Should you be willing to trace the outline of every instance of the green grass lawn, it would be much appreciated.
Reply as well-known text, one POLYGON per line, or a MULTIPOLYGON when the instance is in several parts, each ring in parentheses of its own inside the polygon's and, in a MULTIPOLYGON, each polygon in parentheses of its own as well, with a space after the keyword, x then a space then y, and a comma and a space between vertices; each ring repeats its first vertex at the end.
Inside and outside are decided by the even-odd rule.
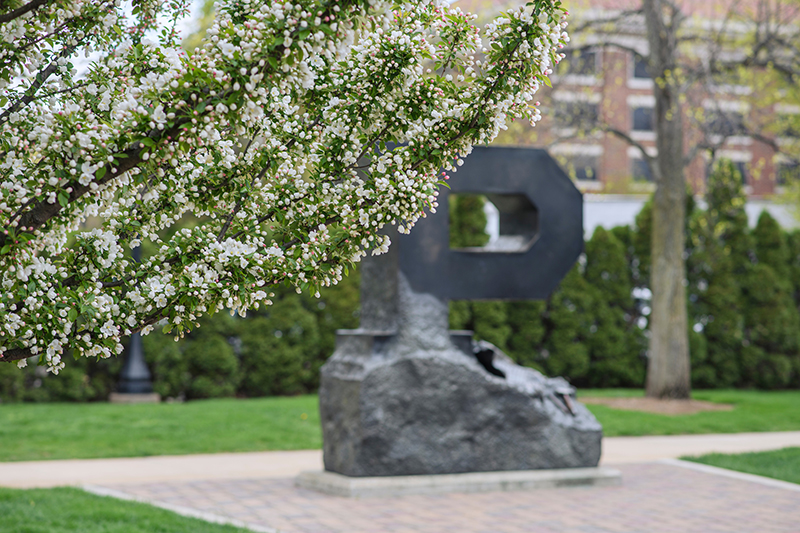
POLYGON ((68 403, 40 404, 0 404, 0 461, 141 456, 246 451, 316 449, 321 447, 321 434, 316 396, 303 396, 239 400, 227 399, 174 403, 125 405, 101 403, 83 404, 68 403))
MULTIPOLYGON (((733 411, 712 411, 686 415, 671 416, 632 411, 619 410, 600 405, 587 406, 603 425, 605 436, 669 435, 678 434, 728 433, 800 430, 800 391, 786 391, 772 392, 736 390, 704 390, 692 392, 693 399, 734 405, 733 411)), ((592 389, 578 391, 578 397, 623 396, 643 396, 643 391, 626 389, 592 389)))
POLYGON ((794 483, 800 484, 800 446, 773 451, 736 454, 721 454, 717 453, 694 457, 683 457, 682 459, 695 462, 742 472, 764 476, 794 483))
MULTIPOLYGON (((287 398, 235 399, 197 401, 180 404, 0 404, 0 461, 113 457, 274 450, 317 449, 322 446, 316 395, 287 398)), ((735 404, 735 410, 672 416, 618 410, 598 405, 588 406, 603 424, 606 436, 755 432, 800 430, 800 392, 716 391, 698 391, 693 394, 696 399, 735 404)), ((581 390, 579 396, 641 395, 642 391, 620 390, 581 390)))
POLYGON ((118 500, 113 498, 96 496, 74 488, 19 490, 0 488, 0 532, 5 533, 213 533, 246 533, 245 529, 208 523, 197 519, 184 517, 171 512, 144 504, 118 500))

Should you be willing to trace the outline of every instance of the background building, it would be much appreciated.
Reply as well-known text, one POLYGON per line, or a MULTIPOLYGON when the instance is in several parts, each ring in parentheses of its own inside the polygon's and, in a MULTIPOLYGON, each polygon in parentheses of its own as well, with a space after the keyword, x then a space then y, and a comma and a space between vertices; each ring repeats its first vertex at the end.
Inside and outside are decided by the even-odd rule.
MULTIPOLYGON (((497 143, 546 147, 565 167, 583 191, 601 193, 646 194, 654 189, 651 172, 641 150, 653 156, 656 152, 653 111, 655 105, 654 82, 643 57, 649 53, 643 18, 629 17, 624 22, 598 27, 596 21, 612 19, 624 10, 639 7, 640 0, 594 0, 587 2, 566 2, 572 18, 570 29, 572 41, 566 57, 553 76, 553 89, 544 88, 539 94, 545 117, 535 128, 517 123, 499 137, 497 143)), ((780 88, 759 78, 757 72, 717 74, 708 65, 718 54, 735 55, 735 51, 721 49, 734 41, 727 37, 748 32, 747 26, 725 23, 730 3, 723 0, 705 2, 678 2, 690 17, 683 25, 687 30, 686 77, 697 76, 687 87, 683 116, 687 145, 685 151, 691 159, 685 171, 687 181, 696 194, 702 194, 713 160, 723 158, 731 159, 741 172, 748 197, 764 199, 781 192, 784 184, 798 173, 797 158, 791 155, 797 142, 800 105, 782 97, 780 88)), ((487 15, 524 2, 462 0, 457 4, 463 9, 487 15)))

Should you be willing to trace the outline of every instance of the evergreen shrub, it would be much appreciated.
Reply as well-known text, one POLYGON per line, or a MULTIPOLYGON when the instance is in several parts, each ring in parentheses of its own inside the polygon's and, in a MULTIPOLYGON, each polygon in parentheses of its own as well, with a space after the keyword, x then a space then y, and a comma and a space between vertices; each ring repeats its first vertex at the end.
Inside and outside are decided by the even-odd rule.
POLYGON ((745 197, 740 173, 730 161, 723 160, 716 164, 708 180, 707 208, 692 220, 691 242, 688 246, 691 259, 688 275, 690 282, 690 323, 699 331, 692 331, 690 338, 693 386, 701 388, 732 387, 742 381, 740 364, 744 335, 744 313, 741 282, 751 267, 750 254, 750 238, 745 210, 745 197))
MULTIPOLYGON (((800 231, 785 233, 768 213, 762 214, 755 229, 748 229, 741 178, 733 164, 725 160, 715 164, 708 181, 705 209, 696 209, 690 196, 687 201, 687 285, 693 387, 703 388, 754 387, 772 389, 800 386, 800 231)), ((632 227, 598 228, 586 244, 585 254, 546 301, 450 301, 450 328, 467 329, 504 350, 518 363, 539 369, 547 374, 564 376, 578 387, 642 387, 646 368, 646 331, 649 309, 646 295, 649 279, 652 202, 646 202, 632 227)), ((223 312, 201 321, 201 326, 178 341, 158 330, 142 339, 155 390, 166 398, 199 398, 307 393, 317 390, 320 366, 334 351, 336 329, 358 327, 359 281, 357 270, 334 287, 323 289, 319 298, 295 294, 291 288, 275 287, 274 306, 263 307, 244 318, 223 312)), ((57 378, 32 365, 21 371, 11 365, 0 365, 0 401, 104 401, 116 385, 123 358, 98 361, 82 359, 67 366, 57 378)), ((480 246, 486 243, 484 198, 476 195, 451 195, 451 246, 480 246)))
POLYGON ((633 298, 633 284, 624 245, 610 232, 599 226, 586 246, 586 264, 584 276, 594 295, 594 322, 587 340, 591 361, 591 370, 589 376, 590 387, 642 387, 644 380, 644 361, 642 357, 646 347, 643 331, 634 323, 637 312, 633 298))
POLYGON ((268 307, 264 313, 252 319, 242 321, 243 328, 240 335, 243 378, 240 391, 248 397, 260 396, 300 394, 312 390, 316 387, 319 368, 324 360, 318 357, 320 339, 317 320, 314 314, 304 308, 299 298, 285 297, 268 307))
POLYGON ((592 311, 594 307, 594 292, 583 277, 580 265, 576 265, 569 272, 548 301, 544 316, 546 330, 544 345, 541 353, 546 374, 563 376, 580 386, 589 385, 591 363, 587 338, 595 327, 592 311))

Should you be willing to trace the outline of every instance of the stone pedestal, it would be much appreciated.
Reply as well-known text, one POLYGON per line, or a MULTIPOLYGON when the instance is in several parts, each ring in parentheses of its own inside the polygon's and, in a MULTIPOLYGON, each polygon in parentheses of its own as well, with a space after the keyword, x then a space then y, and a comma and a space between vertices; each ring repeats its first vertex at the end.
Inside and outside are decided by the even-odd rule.
POLYGON ((532 490, 568 487, 604 487, 621 485, 621 474, 618 470, 606 467, 580 468, 453 474, 424 476, 351 477, 329 472, 316 471, 301 473, 295 480, 295 486, 336 496, 356 498, 386 498, 411 495, 430 494, 469 493, 532 490))
POLYGON ((488 343, 474 346, 463 333, 451 335, 447 328, 447 304, 430 295, 415 294, 399 273, 396 331, 363 329, 339 332, 335 354, 322 368, 320 398, 325 470, 349 476, 397 476, 590 467, 599 464, 602 428, 593 415, 574 398, 574 389, 562 378, 548 378, 531 369, 518 366, 488 343))

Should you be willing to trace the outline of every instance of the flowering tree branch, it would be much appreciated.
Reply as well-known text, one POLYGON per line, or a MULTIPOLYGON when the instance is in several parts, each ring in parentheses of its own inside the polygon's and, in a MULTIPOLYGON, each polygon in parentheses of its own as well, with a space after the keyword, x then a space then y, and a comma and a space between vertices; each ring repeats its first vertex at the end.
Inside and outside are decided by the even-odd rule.
MULTIPOLYGON (((225 0, 202 46, 189 55, 179 52, 172 27, 159 28, 159 19, 175 20, 182 7, 145 0, 136 3, 134 19, 124 19, 122 6, 75 1, 69 14, 83 33, 81 41, 59 34, 45 51, 0 46, 0 78, 4 64, 58 65, 41 83, 20 78, 1 87, 6 103, 41 91, 47 98, 30 98, 23 107, 6 107, 0 174, 0 360, 11 361, 36 356, 54 372, 62 368, 65 349, 77 355, 106 357, 121 351, 120 337, 159 326, 179 337, 196 326, 199 316, 226 308, 245 310, 270 303, 269 287, 281 282, 314 292, 341 279, 345 267, 368 253, 385 253, 390 241, 379 230, 388 223, 406 233, 426 210, 435 211, 438 187, 473 145, 490 142, 509 118, 540 119, 539 108, 527 104, 563 56, 559 50, 567 41, 565 14, 557 0, 538 0, 502 15, 482 32, 472 25, 473 16, 434 0, 413 3, 367 0, 295 0, 288 2, 225 0), (78 80, 64 50, 100 50, 103 56, 78 80), (154 253, 140 263, 129 260, 125 250, 145 243, 154 253), (163 29, 158 42, 147 41, 146 34, 163 29)), ((0 26, 0 30, 23 45, 49 29, 60 9, 43 2, 28 25, 0 26)))

